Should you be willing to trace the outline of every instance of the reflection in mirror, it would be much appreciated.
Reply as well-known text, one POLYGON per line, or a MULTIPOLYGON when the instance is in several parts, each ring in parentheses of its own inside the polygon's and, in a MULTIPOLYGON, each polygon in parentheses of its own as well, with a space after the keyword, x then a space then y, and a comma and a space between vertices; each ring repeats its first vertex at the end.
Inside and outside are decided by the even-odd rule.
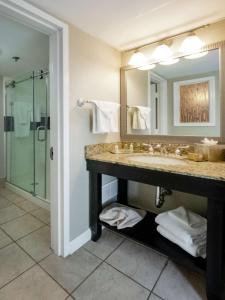
POLYGON ((180 58, 176 64, 166 65, 157 64, 155 68, 150 70, 130 69, 125 71, 127 103, 127 134, 186 136, 220 136, 220 131, 219 70, 219 50, 215 49, 210 51, 204 56, 194 59, 180 58))

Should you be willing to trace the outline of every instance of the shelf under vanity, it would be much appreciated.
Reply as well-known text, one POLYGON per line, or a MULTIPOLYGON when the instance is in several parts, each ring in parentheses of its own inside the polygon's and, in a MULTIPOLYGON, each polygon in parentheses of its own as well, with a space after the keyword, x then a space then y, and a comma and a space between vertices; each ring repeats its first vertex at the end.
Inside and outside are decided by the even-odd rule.
POLYGON ((183 160, 184 164, 170 165, 163 165, 136 161, 134 156, 139 154, 126 155, 112 154, 106 150, 102 153, 94 154, 86 153, 87 167, 89 174, 90 202, 90 225, 92 233, 92 240, 97 241, 101 235, 102 225, 133 239, 166 255, 176 262, 194 270, 205 274, 206 278, 206 286, 207 296, 209 300, 225 300, 225 294, 224 280, 225 276, 225 170, 225 162, 216 163, 204 162, 191 162, 185 159, 183 160), (163 237, 156 231, 155 214, 148 212, 145 218, 139 223, 132 228, 119 230, 99 221, 99 215, 102 210, 102 197, 101 193, 102 185, 102 174, 113 176, 118 178, 118 196, 117 201, 122 204, 128 205, 127 192, 128 180, 139 182, 155 186, 162 186, 169 189, 205 197, 208 199, 207 220, 208 218, 207 243, 207 259, 194 258, 179 247, 163 237))

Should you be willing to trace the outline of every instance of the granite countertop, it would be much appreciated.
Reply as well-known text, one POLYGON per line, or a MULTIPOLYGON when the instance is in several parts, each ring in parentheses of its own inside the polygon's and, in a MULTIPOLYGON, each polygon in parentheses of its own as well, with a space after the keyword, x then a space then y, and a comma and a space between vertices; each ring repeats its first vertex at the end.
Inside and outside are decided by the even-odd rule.
POLYGON ((118 154, 114 154, 108 151, 100 153, 86 153, 86 159, 90 160, 106 162, 116 164, 124 165, 132 167, 148 169, 153 170, 157 170, 167 172, 198 177, 216 180, 225 181, 225 162, 207 162, 209 161, 201 162, 196 162, 188 160, 185 156, 177 157, 171 154, 169 155, 160 155, 163 157, 175 158, 183 161, 185 163, 181 165, 172 165, 168 164, 168 165, 163 164, 149 163, 142 162, 129 159, 129 157, 134 156, 144 156, 142 155, 150 156, 148 155, 154 156, 161 156, 157 154, 153 155, 148 153, 144 153, 118 154))

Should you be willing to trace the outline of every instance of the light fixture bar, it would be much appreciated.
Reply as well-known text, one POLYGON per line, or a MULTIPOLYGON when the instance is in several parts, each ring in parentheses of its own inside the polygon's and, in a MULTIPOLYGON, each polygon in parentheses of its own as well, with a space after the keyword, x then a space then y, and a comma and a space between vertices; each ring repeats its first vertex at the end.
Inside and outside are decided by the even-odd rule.
MULTIPOLYGON (((185 31, 184 31, 180 33, 168 36, 163 38, 159 40, 144 44, 143 45, 128 49, 129 50, 123 51, 126 52, 134 51, 140 49, 141 49, 148 46, 153 45, 157 43, 159 43, 159 44, 169 40, 192 32, 205 28, 209 27, 211 24, 206 24, 201 26, 185 31)), ((225 20, 225 18, 217 22, 213 23, 212 24, 214 24, 225 20)))

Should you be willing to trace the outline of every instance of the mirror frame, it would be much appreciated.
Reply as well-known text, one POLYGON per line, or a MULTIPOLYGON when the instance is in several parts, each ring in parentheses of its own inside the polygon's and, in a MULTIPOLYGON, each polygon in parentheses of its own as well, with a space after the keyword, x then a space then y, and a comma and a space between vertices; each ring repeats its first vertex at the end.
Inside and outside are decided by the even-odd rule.
MULTIPOLYGON (((126 71, 131 69, 135 69, 137 68, 129 67, 125 66, 120 69, 120 89, 121 111, 120 109, 121 114, 120 118, 121 138, 123 140, 128 140, 126 141, 135 140, 142 141, 151 140, 151 142, 158 142, 181 143, 186 143, 191 144, 199 141, 205 137, 197 136, 189 136, 155 135, 149 135, 127 134, 127 96, 126 75, 126 71)), ((225 143, 225 41, 221 41, 216 43, 215 43, 204 46, 200 51, 208 51, 216 49, 219 49, 219 88, 220 110, 220 136, 212 137, 219 141, 219 143, 225 143)), ((181 57, 180 55, 175 57, 181 57)))

